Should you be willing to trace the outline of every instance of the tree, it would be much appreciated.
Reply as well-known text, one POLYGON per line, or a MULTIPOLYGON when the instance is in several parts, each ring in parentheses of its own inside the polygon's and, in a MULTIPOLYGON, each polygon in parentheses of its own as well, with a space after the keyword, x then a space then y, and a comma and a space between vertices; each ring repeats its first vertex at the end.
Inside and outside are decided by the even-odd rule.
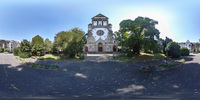
POLYGON ((126 52, 125 48, 126 50, 125 46, 126 48, 127 43, 126 42, 130 35, 129 33, 123 30, 120 30, 114 33, 117 35, 117 41, 119 42, 118 45, 119 46, 121 46, 121 52, 126 52))
POLYGON ((31 53, 31 47, 30 42, 25 39, 21 42, 19 49, 19 53, 18 54, 20 58, 26 58, 30 57, 31 53))
POLYGON ((54 50, 58 51, 62 51, 67 47, 69 42, 72 41, 73 37, 70 31, 65 31, 67 32, 63 31, 61 32, 60 32, 57 34, 56 35, 54 38, 54 41, 53 46, 54 50))
POLYGON ((167 37, 166 38, 163 42, 162 40, 163 48, 163 53, 166 54, 166 50, 165 50, 167 46, 168 43, 173 41, 173 40, 167 37))
POLYGON ((44 50, 44 45, 43 38, 38 35, 32 38, 31 47, 32 47, 31 52, 32 50, 32 55, 37 56, 41 56, 44 50))
POLYGON ((157 40, 157 43, 153 49, 153 53, 163 53, 163 48, 164 48, 163 44, 162 44, 164 40, 160 38, 157 40))
POLYGON ((44 50, 46 54, 46 52, 50 53, 52 51, 53 45, 51 41, 47 38, 46 37, 44 44, 44 50))
POLYGON ((13 52, 14 56, 18 56, 19 52, 19 47, 15 47, 17 48, 14 48, 13 52))
POLYGON ((171 56, 173 58, 179 58, 180 56, 180 52, 181 54, 180 49, 180 45, 179 47, 178 43, 174 42, 170 42, 167 44, 167 48, 169 56, 171 56))
POLYGON ((86 39, 85 34, 82 30, 82 29, 77 28, 73 28, 73 29, 66 31, 58 32, 60 33, 56 34, 54 42, 53 47, 56 51, 59 51, 64 52, 65 55, 70 55, 70 57, 75 57, 75 55, 76 55, 82 51, 83 47, 86 43, 86 39))
POLYGON ((4 48, 0 47, 0 52, 3 52, 4 50, 4 48))
MULTIPOLYGON (((159 36, 160 32, 155 28, 155 25, 159 23, 158 22, 152 19, 145 17, 137 17, 134 21, 129 19, 127 20, 123 20, 120 24, 120 29, 131 34, 129 38, 127 40, 127 44, 128 42, 127 46, 131 49, 132 49, 132 52, 136 54, 140 54, 140 50, 141 50, 143 45, 146 39, 147 40, 153 42, 150 44, 154 45, 157 43, 155 42, 154 44, 154 37, 159 38, 159 36)), ((150 49, 154 48, 151 46, 151 48, 147 47, 146 48, 150 49)))
POLYGON ((76 28, 74 28, 69 31, 68 32, 72 35, 70 36, 74 36, 73 37, 72 41, 69 41, 69 43, 67 47, 64 52, 65 54, 69 54, 72 58, 76 56, 74 55, 78 55, 78 53, 82 52, 83 48, 86 43, 86 39, 85 34, 82 30, 83 29, 76 28))

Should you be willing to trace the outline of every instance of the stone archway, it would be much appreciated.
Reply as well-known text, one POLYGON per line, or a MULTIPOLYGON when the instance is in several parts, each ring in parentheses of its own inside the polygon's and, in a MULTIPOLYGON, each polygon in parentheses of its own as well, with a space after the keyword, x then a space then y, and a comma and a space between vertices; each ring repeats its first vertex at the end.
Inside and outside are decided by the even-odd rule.
POLYGON ((104 44, 100 43, 98 45, 98 52, 103 52, 103 45, 104 44))

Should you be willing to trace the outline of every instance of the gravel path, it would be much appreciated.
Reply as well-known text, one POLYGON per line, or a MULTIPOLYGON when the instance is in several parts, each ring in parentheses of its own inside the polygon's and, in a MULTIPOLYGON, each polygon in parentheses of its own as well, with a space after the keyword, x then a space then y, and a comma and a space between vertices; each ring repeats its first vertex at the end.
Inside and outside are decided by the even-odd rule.
POLYGON ((192 60, 185 64, 184 64, 178 68, 165 71, 161 72, 145 73, 139 70, 140 67, 149 64, 159 63, 159 61, 151 62, 100 62, 102 63, 94 62, 89 62, 53 61, 41 61, 41 63, 55 64, 59 64, 60 68, 56 70, 44 70, 28 67, 24 65, 15 66, 10 68, 9 62, 11 62, 11 65, 15 64, 15 61, 12 61, 12 55, 4 57, 0 56, 0 99, 12 99, 16 98, 23 99, 88 99, 92 100, 103 99, 136 99, 140 100, 149 99, 166 99, 164 100, 173 99, 180 99, 191 100, 200 99, 200 82, 199 78, 200 74, 200 61, 198 60, 200 56, 199 54, 193 54, 189 56, 192 60), (2 63, 4 58, 5 63, 2 63), (5 64, 8 63, 8 65, 5 64))

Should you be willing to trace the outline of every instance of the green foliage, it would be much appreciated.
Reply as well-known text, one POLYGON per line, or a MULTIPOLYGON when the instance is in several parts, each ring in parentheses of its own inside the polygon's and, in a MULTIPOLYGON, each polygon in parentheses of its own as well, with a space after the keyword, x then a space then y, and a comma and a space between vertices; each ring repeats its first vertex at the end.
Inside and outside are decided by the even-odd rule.
POLYGON ((153 49, 157 43, 155 40, 155 36, 158 40, 160 32, 155 28, 155 25, 159 23, 158 22, 152 19, 145 17, 138 17, 134 20, 123 20, 120 24, 120 31, 118 32, 118 36, 120 36, 118 40, 123 40, 122 43, 125 42, 124 45, 125 43, 126 48, 132 49, 133 50, 128 50, 136 54, 140 54, 140 50, 141 50, 143 46, 146 51, 149 50, 153 50, 153 49), (128 34, 128 37, 125 37, 125 40, 123 36, 125 33, 128 34))
POLYGON ((163 42, 162 40, 163 49, 163 53, 166 54, 166 50, 165 50, 167 46, 168 43, 173 41, 171 40, 173 39, 171 39, 167 37, 166 38, 163 42))
POLYGON ((53 45, 51 41, 47 38, 46 37, 44 44, 44 51, 49 53, 52 52, 53 45))
POLYGON ((172 57, 173 58, 179 58, 180 56, 180 45, 179 47, 178 43, 174 42, 169 42, 167 45, 168 55, 172 57))
POLYGON ((184 47, 180 49, 181 55, 182 56, 189 56, 189 50, 185 47, 184 47))
POLYGON ((158 60, 163 57, 165 57, 165 55, 160 53, 155 53, 151 54, 147 53, 142 53, 139 55, 134 55, 131 57, 126 56, 122 56, 118 58, 117 59, 117 60, 124 61, 145 61, 154 60, 158 60))
POLYGON ((192 52, 196 52, 196 48, 195 50, 193 47, 192 52))
POLYGON ((5 52, 9 52, 9 48, 5 48, 4 51, 5 52))
POLYGON ((18 56, 19 52, 19 47, 15 47, 17 48, 14 48, 13 52, 14 56, 18 56))
POLYGON ((27 62, 29 63, 25 63, 25 64, 35 68, 44 69, 56 69, 60 67, 57 65, 52 64, 52 65, 45 64, 35 63, 27 62))
POLYGON ((25 39, 21 42, 19 49, 21 50, 19 51, 26 52, 31 52, 31 47, 30 42, 25 39))
POLYGON ((32 50, 31 48, 32 54, 32 55, 37 56, 41 56, 43 53, 44 49, 44 45, 43 38, 38 35, 34 37, 33 36, 31 44, 32 50))
POLYGON ((4 48, 0 47, 0 52, 3 52, 4 50, 4 48))
POLYGON ((55 39, 53 46, 54 46, 53 48, 58 51, 63 51, 65 55, 68 55, 73 58, 76 55, 80 52, 82 52, 83 47, 86 43, 86 38, 84 33, 81 29, 77 28, 74 28, 70 30, 65 32, 66 31, 59 32, 61 33, 56 34, 55 39))
MULTIPOLYGON (((117 39, 119 43, 118 42, 118 46, 121 46, 121 52, 126 52, 126 47, 125 47, 127 43, 126 42, 130 35, 131 34, 123 30, 120 30, 114 33, 117 35, 117 39)), ((119 49, 118 48, 118 50, 119 50, 119 49)))
POLYGON ((20 58, 26 58, 30 57, 31 53, 31 47, 30 42, 25 39, 21 42, 21 44, 20 45, 18 54, 20 58))
POLYGON ((30 56, 30 52, 25 52, 19 51, 18 55, 19 55, 20 58, 29 58, 30 56))
POLYGON ((200 48, 199 46, 198 53, 200 53, 200 48))
POLYGON ((54 42, 53 46, 54 50, 59 51, 63 51, 65 48, 66 50, 66 48, 68 45, 71 40, 72 42, 73 36, 70 31, 65 31, 67 32, 63 31, 61 32, 60 32, 57 34, 56 35, 54 38, 54 42))
POLYGON ((71 58, 74 58, 75 56, 76 55, 80 52, 82 52, 82 50, 85 44, 86 44, 86 40, 84 32, 80 29, 78 28, 73 28, 75 29, 71 29, 71 30, 67 32, 71 33, 71 36, 73 36, 72 41, 69 42, 67 47, 64 51, 65 55, 69 54, 71 58))

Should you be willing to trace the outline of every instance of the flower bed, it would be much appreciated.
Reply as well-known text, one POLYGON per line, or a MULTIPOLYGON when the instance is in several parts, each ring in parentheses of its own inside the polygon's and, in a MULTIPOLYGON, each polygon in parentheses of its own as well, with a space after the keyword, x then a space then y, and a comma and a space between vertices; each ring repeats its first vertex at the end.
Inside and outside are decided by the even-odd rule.
POLYGON ((44 69, 55 69, 59 68, 59 66, 54 64, 51 65, 38 63, 34 63, 28 62, 29 63, 25 63, 25 64, 35 68, 44 69))
POLYGON ((161 71, 169 69, 178 67, 179 66, 185 62, 187 60, 184 59, 180 59, 182 60, 178 60, 174 62, 166 64, 161 64, 157 66, 145 66, 141 68, 141 71, 149 72, 154 71, 161 71))

